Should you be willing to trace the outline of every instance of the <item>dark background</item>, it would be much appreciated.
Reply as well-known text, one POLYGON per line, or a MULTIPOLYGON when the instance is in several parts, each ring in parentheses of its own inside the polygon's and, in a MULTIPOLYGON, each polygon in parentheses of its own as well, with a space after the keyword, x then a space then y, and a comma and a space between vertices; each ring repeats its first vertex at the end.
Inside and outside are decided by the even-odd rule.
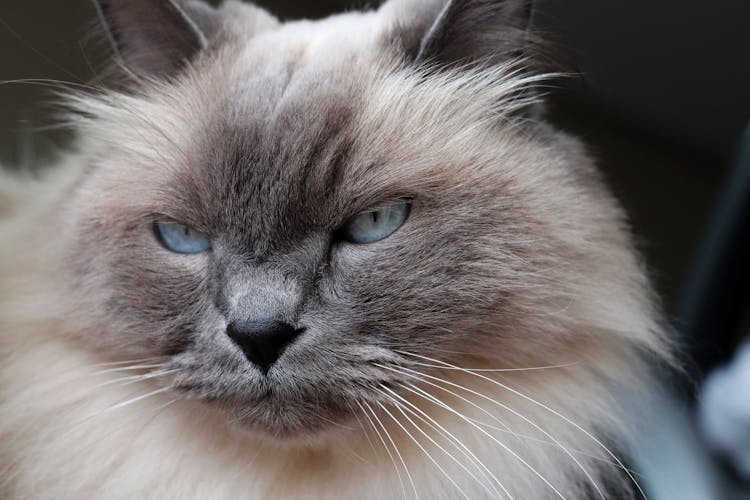
MULTIPOLYGON (((727 178, 736 145, 750 117, 750 0, 537 0, 534 26, 554 42, 582 74, 557 83, 550 97, 550 116, 557 125, 583 137, 597 158, 601 168, 630 215, 635 233, 671 319, 676 319, 689 272, 727 178)), ((91 80, 108 52, 100 37, 91 0, 3 0, 0 11, 0 163, 13 166, 37 165, 66 143, 66 131, 46 130, 57 122, 54 89, 47 85, 8 82, 19 79, 54 79, 81 84, 91 80)), ((317 17, 367 2, 337 0, 259 2, 282 18, 317 17)), ((743 322, 714 339, 709 335, 701 340, 700 352, 721 351, 711 362, 725 360, 738 340, 750 332, 750 314, 745 313, 743 322)))

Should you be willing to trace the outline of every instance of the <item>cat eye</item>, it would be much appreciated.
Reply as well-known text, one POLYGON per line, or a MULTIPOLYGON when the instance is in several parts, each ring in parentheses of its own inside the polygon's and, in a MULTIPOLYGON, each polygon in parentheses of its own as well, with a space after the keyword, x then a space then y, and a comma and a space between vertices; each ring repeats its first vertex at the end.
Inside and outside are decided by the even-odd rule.
POLYGON ((411 203, 404 201, 405 202, 395 203, 362 213, 349 221, 341 230, 342 239, 357 244, 364 244, 373 243, 384 239, 395 233, 404 223, 410 214, 411 203))
POLYGON ((154 227, 158 239, 164 247, 173 252, 184 254, 194 254, 203 252, 211 248, 211 243, 209 239, 200 233, 186 226, 174 223, 156 223, 154 227))

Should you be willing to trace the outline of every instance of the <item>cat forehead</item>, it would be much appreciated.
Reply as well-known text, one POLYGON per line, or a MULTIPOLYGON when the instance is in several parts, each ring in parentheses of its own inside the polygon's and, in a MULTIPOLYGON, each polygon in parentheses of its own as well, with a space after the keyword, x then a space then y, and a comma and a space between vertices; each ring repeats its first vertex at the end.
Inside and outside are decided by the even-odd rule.
MULTIPOLYGON (((411 124, 411 135, 432 135, 428 127, 451 129, 451 120, 456 131, 481 115, 492 114, 501 108, 503 89, 514 90, 512 85, 499 85, 505 71, 503 67, 473 73, 469 71, 426 76, 404 62, 404 55, 389 45, 390 33, 403 13, 396 13, 403 2, 388 2, 378 12, 342 14, 318 21, 304 21, 281 24, 269 20, 261 30, 245 26, 242 20, 248 9, 231 1, 226 5, 236 10, 236 24, 182 74, 168 82, 147 82, 137 96, 117 94, 83 104, 84 111, 101 119, 93 125, 111 135, 105 139, 116 144, 135 143, 144 136, 152 146, 164 138, 161 150, 168 150, 176 144, 193 144, 211 128, 249 129, 283 124, 279 133, 301 125, 309 129, 321 122, 320 115, 346 115, 343 109, 355 110, 360 116, 392 114, 391 126, 401 119, 404 129, 411 124), (159 130, 144 130, 137 136, 130 132, 146 128, 159 130)), ((360 123, 359 132, 367 134, 377 120, 360 123)))
POLYGON ((480 122, 489 118, 494 122, 502 107, 504 88, 512 88, 512 68, 455 72, 426 76, 417 69, 409 67, 381 42, 388 25, 374 12, 338 15, 321 21, 287 23, 243 39, 231 40, 207 53, 179 77, 167 83, 156 83, 137 96, 116 94, 94 102, 97 133, 122 153, 114 162, 113 192, 138 181, 144 203, 159 203, 169 208, 175 198, 198 210, 221 201, 225 212, 238 213, 227 206, 265 208, 267 213, 304 204, 312 216, 321 210, 340 211, 343 205, 403 194, 406 188, 451 183, 468 155, 476 165, 478 154, 498 159, 504 135, 480 122), (476 146, 492 143, 492 147, 480 152, 476 146), (489 133, 492 140, 481 139, 489 133))
POLYGON ((344 72, 333 56, 324 52, 323 62, 306 43, 306 37, 302 37, 285 56, 268 56, 265 41, 258 41, 258 47, 244 49, 228 78, 221 83, 223 87, 202 102, 202 129, 196 131, 189 140, 194 153, 186 163, 180 187, 191 189, 203 198, 222 199, 226 205, 237 205, 233 210, 236 214, 246 207, 277 207, 276 213, 285 206, 304 206, 312 213, 336 202, 335 195, 348 170, 354 169, 356 135, 355 116, 361 107, 361 71, 344 72), (207 186, 207 179, 217 180, 207 186))

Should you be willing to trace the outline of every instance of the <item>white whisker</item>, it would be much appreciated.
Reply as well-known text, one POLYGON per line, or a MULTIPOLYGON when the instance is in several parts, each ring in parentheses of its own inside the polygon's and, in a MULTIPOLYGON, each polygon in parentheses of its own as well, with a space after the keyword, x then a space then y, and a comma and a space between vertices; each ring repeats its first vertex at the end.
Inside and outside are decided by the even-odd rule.
POLYGON ((460 492, 462 496, 468 500, 470 500, 468 496, 465 493, 430 454, 422 445, 401 423, 398 419, 387 410, 383 404, 378 402, 377 404, 396 424, 419 448, 427 457, 449 481, 460 492))
POLYGON ((107 381, 89 388, 93 390, 115 384, 119 384, 123 387, 137 382, 171 374, 181 371, 178 367, 174 369, 157 371, 144 374, 127 376, 107 381))
MULTIPOLYGON (((403 412, 406 411, 437 431, 439 429, 423 418, 417 413, 408 407, 396 401, 392 401, 394 405, 417 431, 418 431, 435 446, 439 449, 460 467, 486 491, 491 495, 494 495, 499 498, 500 493, 490 481, 490 488, 482 481, 467 467, 459 460, 438 443, 426 432, 420 427, 408 416, 403 412)), ((479 469, 480 473, 485 481, 489 478, 479 469)), ((405 400, 392 391, 388 390, 396 397, 404 401, 405 400)), ((461 448, 454 443, 450 442, 461 451, 461 448)), ((381 391, 381 393, 387 397, 389 396, 381 391)), ((470 455, 463 453, 469 459, 470 455)), ((453 439, 461 443, 454 437, 453 439)))
POLYGON ((156 364, 146 364, 129 366, 110 368, 94 372, 90 375, 97 375, 114 372, 129 371, 142 370, 156 368, 160 368, 164 366, 164 363, 160 363, 156 364))
POLYGON ((348 400, 346 403, 351 413, 355 418, 371 449, 374 455, 377 456, 377 452, 373 442, 368 431, 364 425, 357 412, 352 405, 348 400))
MULTIPOLYGON (((360 407, 381 441, 393 464, 402 489, 403 497, 406 498, 406 490, 400 471, 392 454, 383 437, 373 421, 361 403, 357 401, 357 403, 360 407)), ((399 456, 404 468, 408 475, 408 470, 395 445, 389 435, 389 440, 393 445, 396 452, 399 456)), ((367 406, 369 411, 381 427, 383 427, 383 431, 387 434, 387 432, 368 404, 367 406)), ((415 497, 419 498, 416 489, 412 480, 411 485, 414 489, 415 497)))
POLYGON ((143 358, 130 360, 98 363, 92 365, 88 365, 89 368, 98 368, 110 366, 127 365, 131 365, 135 363, 147 363, 152 361, 163 360, 168 359, 164 356, 152 356, 154 357, 143 358))
POLYGON ((158 389, 136 397, 127 400, 113 405, 92 415, 90 415, 72 425, 66 432, 70 432, 74 429, 87 422, 102 415, 112 412, 145 399, 171 390, 171 388, 167 387, 158 389))
MULTIPOLYGON (((548 480, 516 452, 507 445, 503 443, 473 422, 469 418, 453 409, 433 395, 430 396, 434 399, 440 401, 440 406, 449 411, 468 423, 480 432, 490 438, 508 452, 537 476, 561 498, 566 498, 548 480)), ((421 379, 414 375, 405 372, 399 372, 404 375, 410 376, 420 381, 442 389, 441 387, 421 379)), ((383 366, 383 368, 391 369, 396 372, 400 371, 387 367, 383 366)), ((430 401, 436 404, 431 398, 424 398, 430 401)), ((414 391, 415 394, 420 395, 418 391, 414 391)))
POLYGON ((497 369, 479 368, 460 368, 458 367, 454 368, 418 362, 410 361, 410 364, 427 367, 438 368, 444 370, 453 370, 475 372, 518 372, 539 371, 543 370, 567 368, 579 364, 576 362, 554 365, 522 368, 501 368, 497 369))
MULTIPOLYGON (((576 465, 584 474, 591 483, 595 490, 603 500, 605 498, 603 493, 590 473, 576 457, 561 442, 540 426, 513 408, 476 391, 446 380, 403 367, 402 369, 412 373, 417 376, 432 379, 468 392, 492 403, 498 406, 520 418, 549 438, 567 455, 571 458, 576 465)), ((443 387, 428 382, 422 378, 421 381, 447 392, 473 406, 505 426, 505 424, 485 409, 477 404, 458 394, 443 387)))
MULTIPOLYGON (((568 447, 567 449, 572 453, 583 456, 590 459, 621 469, 625 470, 619 465, 606 459, 578 449, 568 447)), ((516 437, 526 440, 559 448, 559 445, 551 441, 542 439, 536 437, 510 431, 510 434, 516 437)), ((466 417, 479 425, 493 430, 494 431, 504 433, 508 433, 509 431, 485 422, 470 417, 466 417)), ((630 472, 641 477, 648 477, 643 474, 628 468, 630 472)))
MULTIPOLYGON (((471 372, 466 372, 476 377, 480 378, 496 385, 538 406, 551 413, 576 428, 604 450, 610 457, 614 459, 621 468, 625 471, 629 478, 635 485, 641 495, 647 500, 647 496, 637 481, 616 455, 612 451, 590 432, 564 415, 550 407, 521 392, 498 381, 480 374, 471 372)), ((438 360, 411 353, 398 351, 402 354, 414 356, 432 362, 436 362, 442 365, 460 369, 460 367, 438 360)), ((596 489, 601 495, 601 490, 596 489)))
MULTIPOLYGON (((452 440, 454 445, 468 458, 480 466, 500 487, 505 493, 512 500, 512 496, 507 490, 503 484, 481 461, 466 445, 425 412, 392 390, 385 387, 383 388, 404 403, 410 406, 415 411, 422 415, 423 417, 416 416, 429 425, 446 435, 452 440), (425 421, 426 418, 429 422, 425 421)), ((499 492, 493 487, 499 497, 499 492)), ((484 473, 482 477, 487 477, 484 473)))

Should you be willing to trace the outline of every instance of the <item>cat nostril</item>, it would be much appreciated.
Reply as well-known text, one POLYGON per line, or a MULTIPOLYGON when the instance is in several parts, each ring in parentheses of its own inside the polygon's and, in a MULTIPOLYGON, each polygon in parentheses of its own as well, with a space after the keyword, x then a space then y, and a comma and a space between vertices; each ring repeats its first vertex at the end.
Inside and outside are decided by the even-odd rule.
POLYGON ((227 334, 241 349, 249 361, 253 362, 265 375, 289 345, 304 329, 297 329, 287 323, 274 320, 258 320, 256 321, 232 321, 227 327, 227 334))

